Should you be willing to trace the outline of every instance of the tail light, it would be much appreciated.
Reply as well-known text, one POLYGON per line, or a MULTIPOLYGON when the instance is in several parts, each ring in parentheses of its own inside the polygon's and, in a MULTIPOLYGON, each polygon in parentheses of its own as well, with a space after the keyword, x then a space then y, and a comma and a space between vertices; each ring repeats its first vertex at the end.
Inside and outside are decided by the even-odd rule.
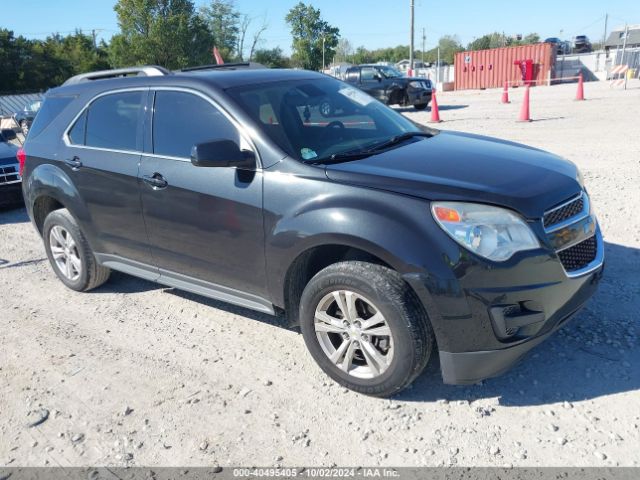
POLYGON ((21 177, 23 174, 24 169, 26 160, 26 153, 23 148, 21 148, 17 151, 16 157, 19 162, 19 173, 21 177))

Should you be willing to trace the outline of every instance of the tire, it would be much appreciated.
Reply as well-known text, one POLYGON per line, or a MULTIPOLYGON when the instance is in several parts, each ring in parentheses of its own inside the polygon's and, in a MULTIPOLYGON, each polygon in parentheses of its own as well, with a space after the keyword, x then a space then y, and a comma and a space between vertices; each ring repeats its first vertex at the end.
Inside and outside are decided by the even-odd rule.
POLYGON ((335 263, 316 274, 305 287, 300 302, 300 325, 307 348, 314 359, 323 371, 342 386, 364 394, 380 397, 392 396, 408 386, 423 370, 427 364, 434 346, 433 333, 429 320, 418 298, 397 272, 376 264, 356 261, 335 263), (340 303, 348 313, 344 316, 340 303))
POLYGON ((45 219, 43 229, 43 237, 45 249, 53 270, 61 281, 69 288, 76 291, 89 291, 103 284, 108 280, 111 270, 98 264, 92 251, 76 220, 66 208, 50 212, 45 219))
POLYGON ((413 105, 416 110, 423 110, 427 108, 428 106, 428 101, 427 103, 413 105))
POLYGON ((321 115, 326 118, 332 116, 334 112, 333 105, 327 100, 323 100, 319 105, 319 110, 321 115))

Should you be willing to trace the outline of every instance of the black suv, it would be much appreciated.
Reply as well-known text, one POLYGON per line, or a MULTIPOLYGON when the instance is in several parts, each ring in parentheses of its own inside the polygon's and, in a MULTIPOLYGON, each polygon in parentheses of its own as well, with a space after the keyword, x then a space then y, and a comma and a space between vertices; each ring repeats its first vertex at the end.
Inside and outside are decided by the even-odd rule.
POLYGON ((158 67, 104 72, 72 78, 64 86, 49 91, 28 137, 22 157, 23 187, 28 213, 41 236, 54 272, 70 289, 86 291, 105 283, 112 269, 270 314, 285 312, 292 325, 299 325, 311 355, 329 376, 353 390, 382 397, 396 393, 421 373, 437 345, 445 383, 472 383, 501 373, 575 314, 593 294, 603 269, 603 240, 576 165, 538 149, 481 136, 422 128, 350 85, 316 72, 228 66, 170 73, 158 67), (327 98, 339 112, 327 120, 318 110, 327 98), (113 78, 133 71, 139 75, 113 78))
POLYGON ((426 109, 432 97, 432 85, 429 79, 414 77, 407 77, 392 67, 381 65, 361 65, 348 68, 345 75, 345 81, 359 88, 380 101, 388 105, 400 105, 405 106, 412 105, 419 110, 426 109))

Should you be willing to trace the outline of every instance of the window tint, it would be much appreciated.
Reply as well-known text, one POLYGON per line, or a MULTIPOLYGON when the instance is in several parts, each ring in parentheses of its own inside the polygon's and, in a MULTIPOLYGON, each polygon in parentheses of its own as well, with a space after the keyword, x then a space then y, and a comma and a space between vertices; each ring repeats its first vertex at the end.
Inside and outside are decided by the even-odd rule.
POLYGON ((47 97, 39 110, 29 131, 28 136, 29 138, 33 138, 40 134, 71 102, 74 97, 65 96, 67 97, 47 97))
POLYGON ((70 130, 68 134, 69 139, 72 144, 79 145, 84 145, 85 143, 86 120, 87 114, 86 109, 76 121, 74 125, 70 130))
POLYGON ((157 91, 155 99, 153 129, 153 150, 155 154, 186 158, 190 157, 192 147, 197 144, 220 139, 231 139, 239 143, 239 135, 237 130, 221 112, 207 101, 195 95, 183 92, 157 91))
POLYGON ((99 98, 90 105, 87 116, 85 137, 87 146, 123 150, 141 150, 138 144, 137 128, 139 124, 139 118, 143 111, 142 104, 143 92, 137 91, 135 92, 126 92, 107 95, 99 98))
POLYGON ((362 81, 369 80, 373 80, 374 78, 374 69, 370 67, 366 67, 361 69, 361 79, 362 81))

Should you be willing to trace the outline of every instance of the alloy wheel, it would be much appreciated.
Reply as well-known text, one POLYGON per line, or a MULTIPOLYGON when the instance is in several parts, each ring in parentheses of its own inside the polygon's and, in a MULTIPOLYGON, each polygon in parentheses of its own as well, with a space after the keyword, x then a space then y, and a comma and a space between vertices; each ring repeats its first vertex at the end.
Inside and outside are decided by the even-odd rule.
POLYGON ((391 330, 383 314, 370 300, 361 295, 349 290, 338 290, 325 295, 316 307, 314 325, 316 336, 323 351, 334 365, 346 373, 357 378, 370 379, 380 376, 387 370, 393 358, 394 346, 391 330))
POLYGON ((49 236, 49 243, 53 259, 60 272, 70 281, 76 281, 80 276, 82 272, 82 262, 80 258, 76 242, 68 231, 60 225, 56 225, 51 228, 49 236))

